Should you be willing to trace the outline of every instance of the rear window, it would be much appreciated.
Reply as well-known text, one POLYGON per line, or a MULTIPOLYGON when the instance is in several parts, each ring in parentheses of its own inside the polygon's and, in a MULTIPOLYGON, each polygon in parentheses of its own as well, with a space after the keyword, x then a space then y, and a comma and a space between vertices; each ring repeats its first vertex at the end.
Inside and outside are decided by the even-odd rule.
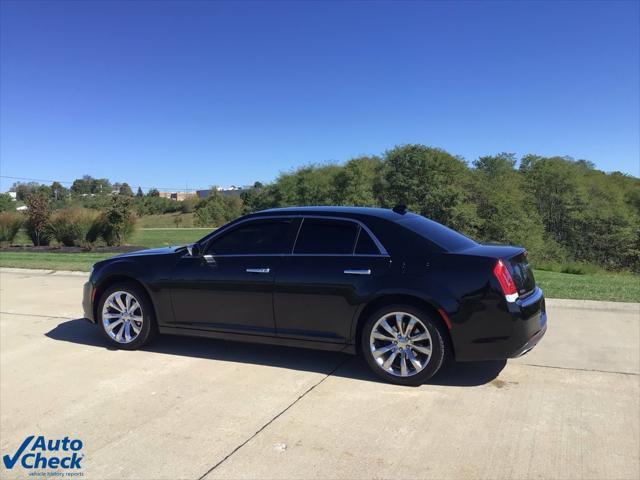
POLYGON ((313 219, 305 218, 302 224, 295 246, 294 253, 301 254, 352 254, 353 252, 358 226, 352 222, 335 220, 313 219))
POLYGON ((377 255, 381 253, 378 248, 368 233, 362 228, 361 228, 359 233, 355 251, 356 254, 363 255, 377 255))
POLYGON ((458 251, 475 246, 477 243, 471 239, 441 224, 418 215, 412 215, 398 222, 399 224, 403 226, 450 252, 458 251))

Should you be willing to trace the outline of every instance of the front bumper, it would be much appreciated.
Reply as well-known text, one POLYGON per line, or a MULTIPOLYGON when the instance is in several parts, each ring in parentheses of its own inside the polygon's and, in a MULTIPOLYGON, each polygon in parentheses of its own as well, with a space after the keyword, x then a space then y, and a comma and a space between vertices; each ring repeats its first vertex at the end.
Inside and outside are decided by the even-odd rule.
POLYGON ((84 318, 92 323, 95 323, 94 313, 93 308, 93 304, 95 293, 95 287, 91 281, 89 281, 84 284, 83 291, 83 298, 82 303, 84 315, 84 318))

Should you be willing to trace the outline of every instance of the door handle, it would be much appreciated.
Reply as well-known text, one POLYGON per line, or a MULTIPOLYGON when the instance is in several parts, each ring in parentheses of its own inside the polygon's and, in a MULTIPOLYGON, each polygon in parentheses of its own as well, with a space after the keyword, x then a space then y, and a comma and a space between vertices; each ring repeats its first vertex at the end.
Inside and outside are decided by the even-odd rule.
POLYGON ((370 269, 347 269, 343 271, 345 274, 356 275, 368 275, 372 274, 370 269))
POLYGON ((248 273, 265 273, 265 274, 270 272, 270 268, 247 268, 246 271, 248 273))
POLYGON ((213 265, 216 264, 216 261, 213 255, 209 254, 205 254, 207 255, 203 255, 203 259, 204 259, 206 263, 213 265))

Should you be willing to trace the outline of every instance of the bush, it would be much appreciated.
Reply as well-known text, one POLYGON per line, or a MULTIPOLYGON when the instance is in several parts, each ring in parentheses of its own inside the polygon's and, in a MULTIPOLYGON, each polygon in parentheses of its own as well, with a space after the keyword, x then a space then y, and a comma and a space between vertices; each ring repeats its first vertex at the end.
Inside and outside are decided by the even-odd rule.
POLYGON ((14 240, 19 230, 24 222, 24 217, 18 213, 12 212, 0 212, 0 244, 11 244, 14 240))
POLYGON ((75 246, 88 247, 98 239, 89 233, 94 226, 98 214, 94 211, 82 208, 73 207, 59 210, 53 213, 50 219, 49 226, 52 237, 64 246, 75 246))
POLYGON ((0 212, 9 211, 15 211, 15 207, 14 202, 11 197, 8 193, 0 193, 0 212))
POLYGON ((198 198, 188 198, 180 202, 181 212, 184 213, 193 213, 198 202, 198 198))
POLYGON ((49 228, 50 206, 49 199, 42 195, 38 194, 29 194, 26 199, 26 204, 28 208, 27 213, 27 219, 25 226, 27 232, 35 246, 44 246, 49 245, 51 237, 49 228))
POLYGON ((97 219, 89 233, 88 238, 94 238, 96 234, 99 234, 109 246, 119 245, 123 245, 126 241, 134 232, 137 219, 133 211, 133 198, 119 195, 113 197, 110 205, 104 213, 97 219))
POLYGON ((204 227, 218 227, 236 218, 242 214, 243 206, 241 198, 235 195, 224 196, 216 190, 212 189, 208 196, 196 204, 194 218, 196 225, 204 227))

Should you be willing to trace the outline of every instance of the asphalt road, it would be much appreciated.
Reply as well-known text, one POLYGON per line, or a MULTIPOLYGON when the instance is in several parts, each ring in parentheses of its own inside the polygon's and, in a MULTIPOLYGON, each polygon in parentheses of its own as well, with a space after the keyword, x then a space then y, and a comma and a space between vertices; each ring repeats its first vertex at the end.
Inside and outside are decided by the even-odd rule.
MULTIPOLYGON (((470 478, 640 479, 640 304, 548 300, 549 327, 546 337, 528 356, 506 362, 457 364, 438 375, 432 383, 413 389, 378 382, 359 359, 342 354, 167 336, 140 352, 109 350, 96 328, 81 319, 81 287, 87 275, 0 270, 0 454, 13 455, 28 434, 52 438, 73 437, 83 440, 83 478, 197 479, 232 478, 470 478)), ((10 470, 1 465, 0 478, 24 478, 29 472, 18 465, 10 470)))

